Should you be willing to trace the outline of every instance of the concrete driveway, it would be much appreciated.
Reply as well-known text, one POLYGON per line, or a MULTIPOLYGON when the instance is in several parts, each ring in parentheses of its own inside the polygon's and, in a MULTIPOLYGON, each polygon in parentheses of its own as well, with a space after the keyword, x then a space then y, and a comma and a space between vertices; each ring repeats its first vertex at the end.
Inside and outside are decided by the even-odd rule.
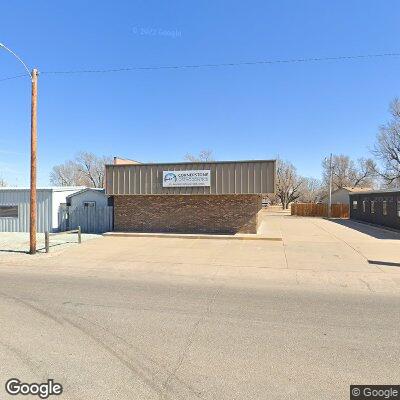
MULTIPOLYGON (((266 215, 269 228, 282 234, 283 242, 141 238, 100 238, 54 253, 31 256, 18 254, 12 257, 0 258, 0 378, 1 388, 8 378, 15 377, 30 382, 52 378, 64 385, 63 399, 289 399, 349 399, 349 384, 398 383, 400 379, 399 358, 400 290, 400 235, 343 221, 266 215)), ((9 398, 0 388, 2 398, 9 398)))

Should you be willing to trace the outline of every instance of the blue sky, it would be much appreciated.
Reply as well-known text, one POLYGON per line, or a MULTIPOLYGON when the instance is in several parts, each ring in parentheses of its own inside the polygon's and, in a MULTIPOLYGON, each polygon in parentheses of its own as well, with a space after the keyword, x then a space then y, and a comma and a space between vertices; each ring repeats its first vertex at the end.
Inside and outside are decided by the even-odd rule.
MULTIPOLYGON (((218 160, 257 159, 280 157, 292 161, 302 175, 319 177, 321 159, 330 152, 347 154, 355 158, 367 155, 379 126, 388 119, 388 104, 399 92, 400 57, 360 60, 174 70, 154 70, 99 74, 43 75, 39 78, 39 184, 47 185, 51 166, 73 157, 81 149, 102 155, 117 155, 149 162, 181 161, 187 152, 196 153, 205 148, 212 149, 218 160)), ((38 1, 3 1, 0 17, 0 40, 19 54, 29 66, 45 71, 119 68, 129 66, 200 64, 400 52, 400 1, 352 0, 328 2, 322 0, 236 1, 58 1, 38 1)), ((13 185, 27 185, 29 178, 30 81, 24 78, 0 81, 0 175, 13 185)), ((6 52, 0 50, 0 78, 24 73, 22 67, 6 52)))

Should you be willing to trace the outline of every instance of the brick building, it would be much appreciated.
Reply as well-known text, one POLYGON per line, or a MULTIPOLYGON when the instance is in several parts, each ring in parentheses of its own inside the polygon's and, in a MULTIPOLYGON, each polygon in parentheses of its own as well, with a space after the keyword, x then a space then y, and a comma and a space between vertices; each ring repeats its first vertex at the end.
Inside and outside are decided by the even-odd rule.
POLYGON ((386 190, 380 190, 364 192, 356 192, 350 194, 350 218, 366 222, 398 229, 400 229, 400 189, 390 189, 386 190))
POLYGON ((276 161, 271 160, 249 161, 145 164, 119 163, 106 166, 106 194, 113 197, 114 209, 114 230, 118 231, 203 233, 256 233, 258 225, 258 214, 261 209, 262 195, 275 192, 276 161))

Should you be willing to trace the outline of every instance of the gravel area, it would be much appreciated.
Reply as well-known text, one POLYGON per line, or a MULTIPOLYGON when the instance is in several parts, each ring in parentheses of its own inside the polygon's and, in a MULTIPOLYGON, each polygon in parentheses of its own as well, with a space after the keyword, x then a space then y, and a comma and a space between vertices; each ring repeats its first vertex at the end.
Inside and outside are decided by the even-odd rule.
MULTIPOLYGON (((29 252, 29 233, 25 232, 0 232, 0 258, 8 253, 11 254, 19 253, 23 254, 29 252)), ((50 252, 53 253, 64 249, 71 246, 77 245, 78 238, 77 234, 62 234, 58 235, 50 235, 50 252)), ((45 237, 44 233, 37 233, 37 251, 40 253, 45 253, 45 237)), ((101 235, 91 234, 82 234, 82 242, 91 239, 101 237, 101 235)))

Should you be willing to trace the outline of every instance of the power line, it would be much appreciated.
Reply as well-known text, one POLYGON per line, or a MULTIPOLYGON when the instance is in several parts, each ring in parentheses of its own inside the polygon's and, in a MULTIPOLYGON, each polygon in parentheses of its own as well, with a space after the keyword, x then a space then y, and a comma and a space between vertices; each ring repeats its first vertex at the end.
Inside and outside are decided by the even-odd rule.
POLYGON ((134 67, 127 67, 115 69, 80 70, 60 71, 43 71, 42 74, 67 74, 90 73, 103 73, 118 72, 138 70, 149 70, 172 69, 208 68, 240 66, 245 66, 269 64, 290 63, 316 62, 321 61, 329 61, 346 60, 367 58, 388 57, 393 57, 400 56, 400 53, 384 53, 380 54, 357 55, 349 56, 328 57, 314 58, 288 59, 276 60, 267 60, 248 62, 235 62, 229 63, 207 64, 179 65, 152 66, 134 67))
POLYGON ((27 76, 29 77, 29 76, 26 72, 25 74, 15 75, 17 76, 12 76, 0 79, 0 82, 3 81, 15 79, 27 76))
MULTIPOLYGON (((110 69, 92 69, 72 70, 50 71, 41 71, 40 75, 61 75, 74 74, 105 73, 110 73, 134 71, 147 70, 181 69, 211 68, 232 67, 245 66, 264 65, 279 64, 300 63, 329 61, 335 61, 352 60, 374 58, 395 57, 399 57, 400 53, 382 53, 380 54, 350 55, 351 56, 321 57, 290 59, 264 60, 259 61, 239 62, 224 63, 204 64, 180 65, 172 65, 127 67, 110 69)), ((2 81, 19 78, 28 75, 26 74, 0 79, 2 81)))

